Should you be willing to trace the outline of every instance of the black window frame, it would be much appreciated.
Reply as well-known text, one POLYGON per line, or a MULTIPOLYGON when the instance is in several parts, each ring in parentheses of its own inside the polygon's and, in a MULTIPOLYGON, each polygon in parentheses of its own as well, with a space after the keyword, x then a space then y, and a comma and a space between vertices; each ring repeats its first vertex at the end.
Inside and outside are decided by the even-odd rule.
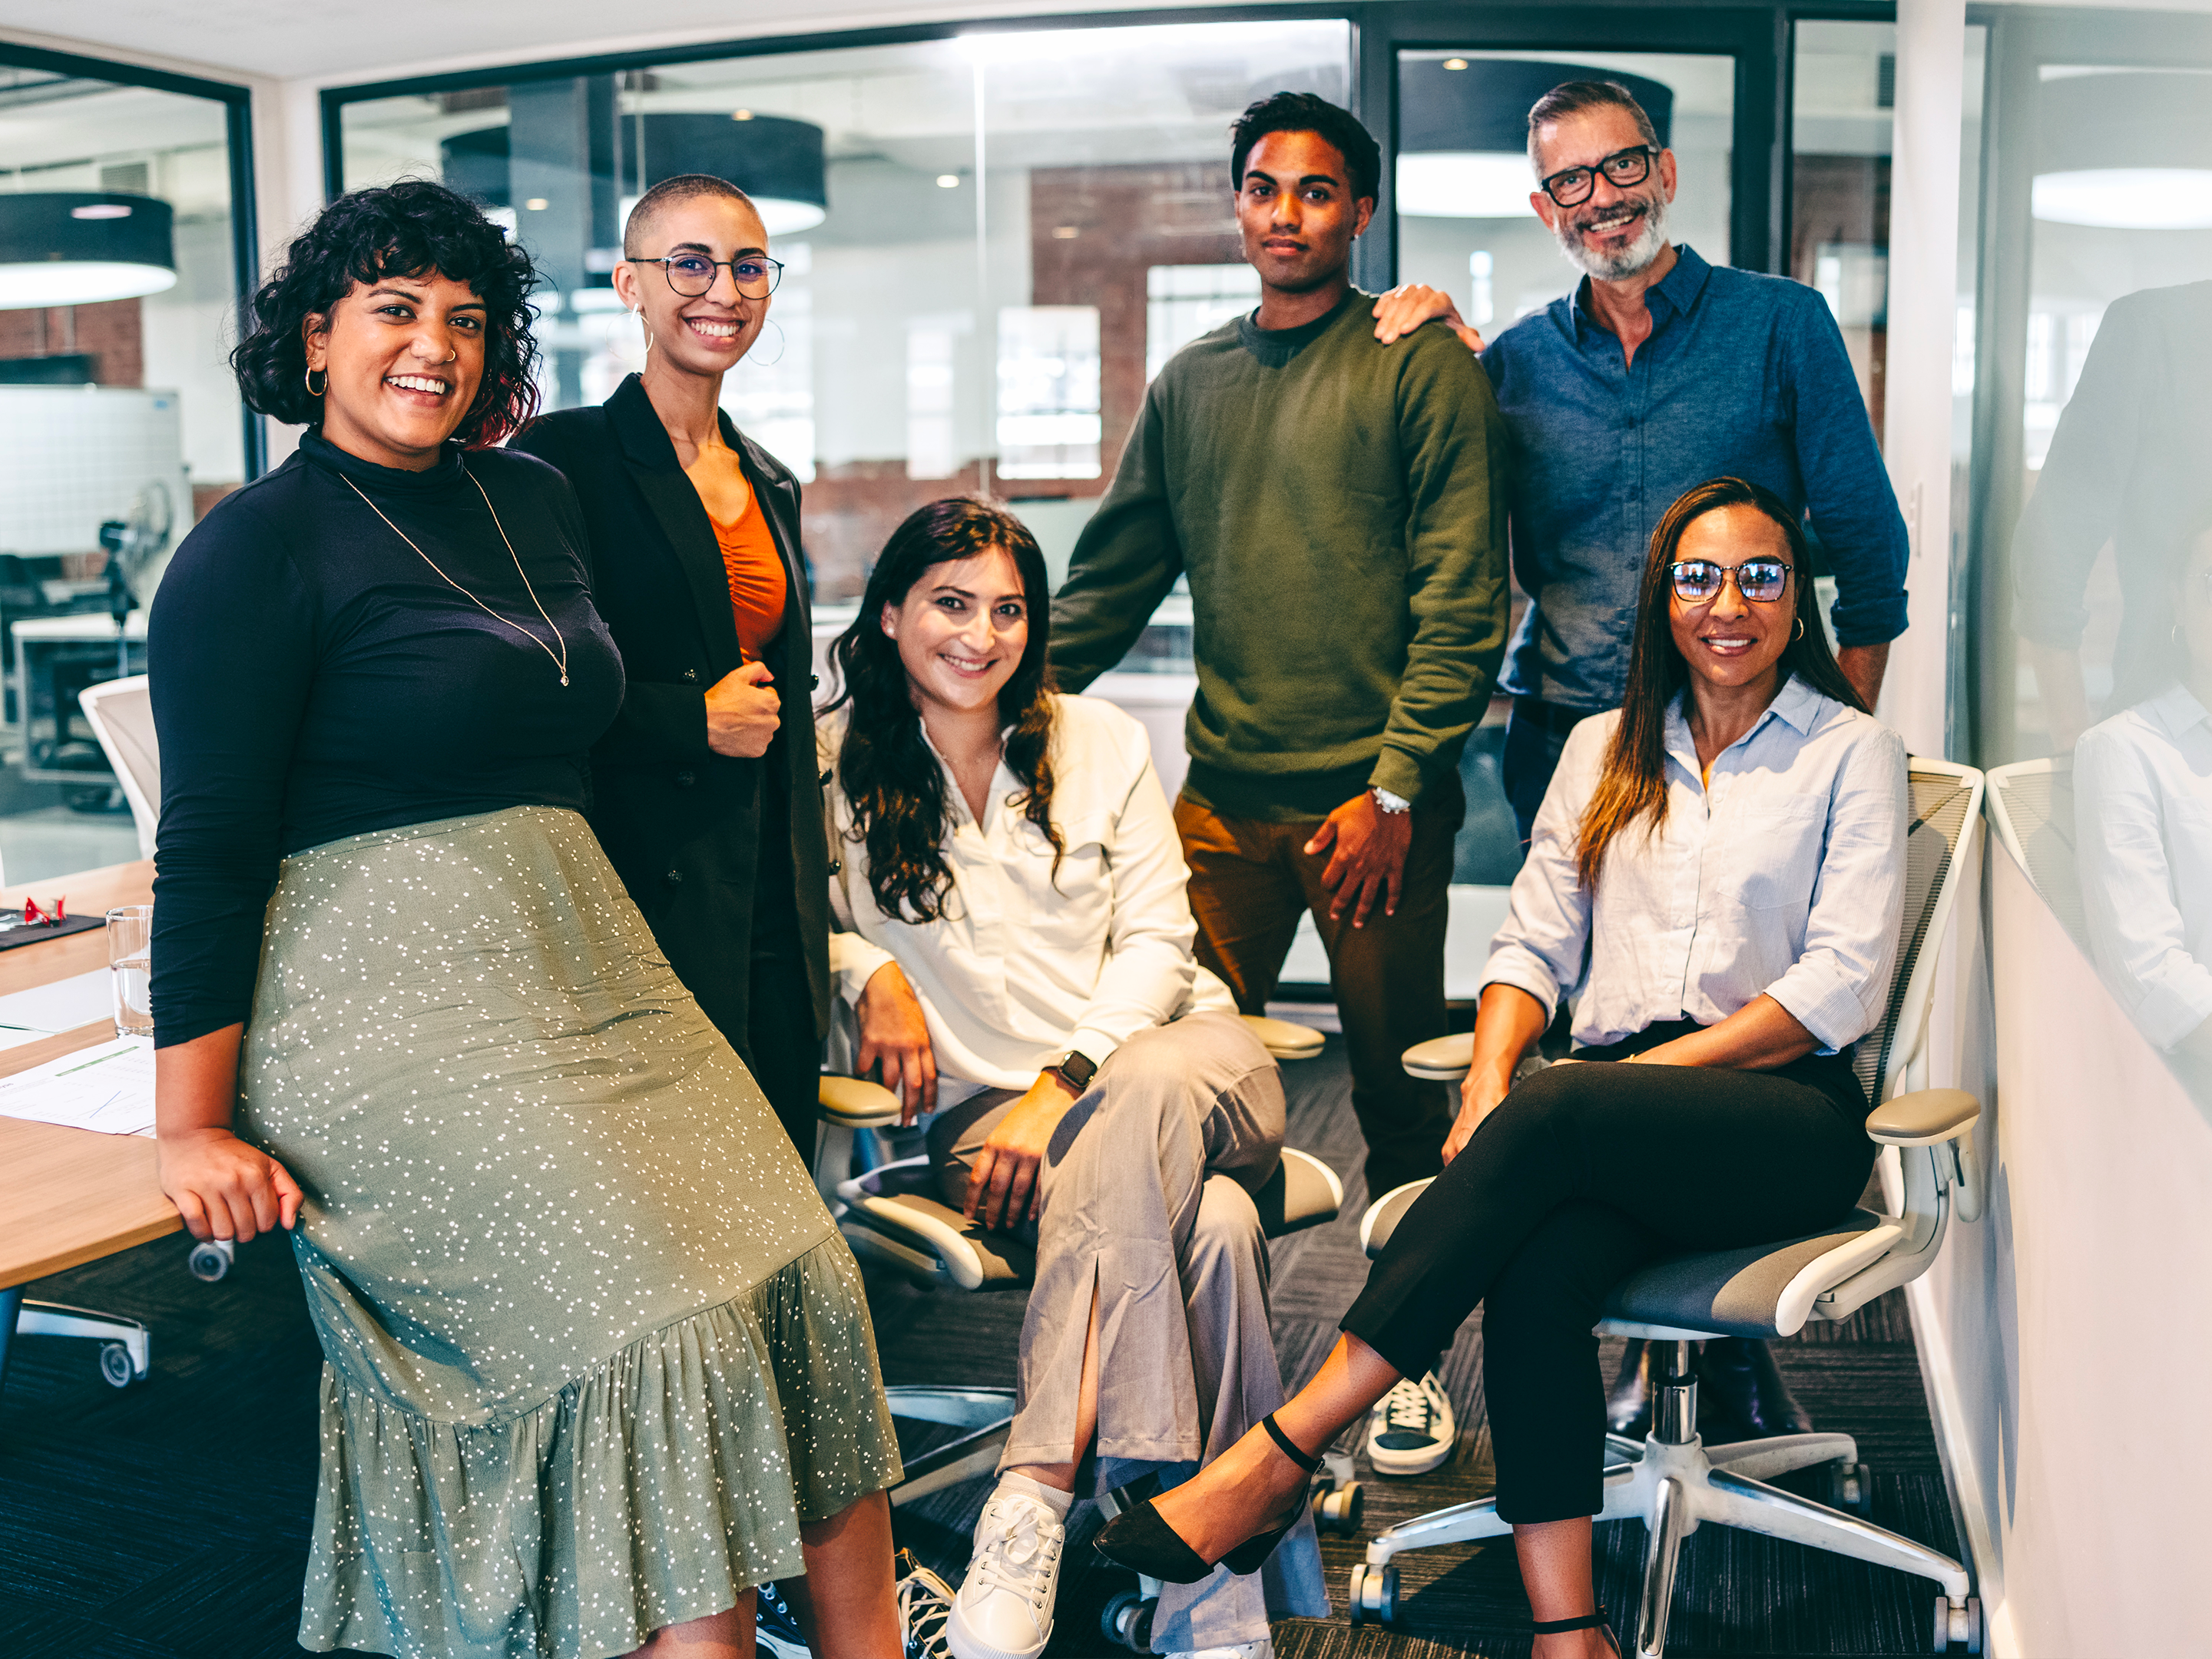
MULTIPOLYGON (((224 105, 234 286, 234 317, 243 324, 259 280, 259 243, 256 207, 252 89, 247 86, 0 40, 0 65, 24 68, 210 100, 224 105)), ((240 402, 243 482, 251 483, 267 471, 267 444, 264 419, 240 402)))

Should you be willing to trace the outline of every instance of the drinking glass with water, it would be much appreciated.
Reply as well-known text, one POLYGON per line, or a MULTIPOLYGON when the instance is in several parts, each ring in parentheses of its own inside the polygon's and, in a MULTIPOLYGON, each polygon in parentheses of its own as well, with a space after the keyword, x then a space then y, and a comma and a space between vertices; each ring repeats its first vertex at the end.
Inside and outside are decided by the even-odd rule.
POLYGON ((109 948, 114 1024, 118 1036, 150 1037, 155 1030, 150 1008, 150 927, 152 905, 129 905, 109 909, 106 915, 109 948))

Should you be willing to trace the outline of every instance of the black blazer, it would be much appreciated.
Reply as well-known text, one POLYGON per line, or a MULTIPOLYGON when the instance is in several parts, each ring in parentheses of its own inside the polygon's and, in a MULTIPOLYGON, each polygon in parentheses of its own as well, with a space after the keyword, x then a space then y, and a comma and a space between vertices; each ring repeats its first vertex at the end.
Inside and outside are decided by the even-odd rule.
POLYGON ((552 464, 569 479, 585 514, 594 601, 622 654, 628 685, 618 718, 593 750, 592 828, 676 972, 731 1043, 747 1054, 750 951, 756 921, 771 905, 794 907, 814 1002, 817 1040, 829 1031, 827 854, 811 714, 812 667, 808 576, 801 547, 799 487, 790 471, 720 415, 723 439, 737 453, 782 558, 788 588, 784 626, 767 659, 782 702, 782 727, 760 760, 716 756, 708 746, 703 693, 743 663, 724 564, 712 524, 637 376, 628 377, 604 406, 561 411, 535 422, 510 445, 552 464), (793 892, 756 892, 763 811, 786 802, 793 892))

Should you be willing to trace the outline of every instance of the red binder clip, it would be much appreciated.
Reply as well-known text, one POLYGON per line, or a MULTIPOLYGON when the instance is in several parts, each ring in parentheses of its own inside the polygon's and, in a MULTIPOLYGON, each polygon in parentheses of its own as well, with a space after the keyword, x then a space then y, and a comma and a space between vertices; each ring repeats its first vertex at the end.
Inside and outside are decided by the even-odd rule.
POLYGON ((58 926, 65 920, 65 896, 53 902, 50 911, 42 911, 35 898, 27 896, 23 906, 23 921, 25 925, 58 926))

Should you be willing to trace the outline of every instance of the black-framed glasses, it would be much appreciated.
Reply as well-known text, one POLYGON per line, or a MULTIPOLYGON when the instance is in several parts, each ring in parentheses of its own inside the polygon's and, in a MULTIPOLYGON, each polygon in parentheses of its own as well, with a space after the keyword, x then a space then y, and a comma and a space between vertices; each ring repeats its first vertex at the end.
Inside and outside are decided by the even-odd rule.
POLYGON ((1609 154, 1595 165, 1565 168, 1540 180, 1540 186, 1560 207, 1577 205, 1593 193, 1597 173, 1601 172, 1618 188, 1626 189, 1643 183, 1650 175, 1653 158, 1660 152, 1656 146, 1639 145, 1609 154))
POLYGON ((698 252, 630 259, 631 264, 659 264, 672 290, 684 298, 704 297, 713 288, 717 270, 726 267, 740 295, 755 300, 768 297, 776 289, 784 268, 782 263, 761 254, 742 254, 728 261, 717 261, 698 252))
POLYGON ((1668 567, 1674 594, 1687 604, 1704 604, 1717 599, 1728 580, 1733 577, 1741 597, 1749 603, 1769 604, 1780 600, 1786 588, 1791 568, 1787 562, 1772 557, 1749 560, 1735 566, 1723 566, 1706 560, 1676 561, 1668 567))

